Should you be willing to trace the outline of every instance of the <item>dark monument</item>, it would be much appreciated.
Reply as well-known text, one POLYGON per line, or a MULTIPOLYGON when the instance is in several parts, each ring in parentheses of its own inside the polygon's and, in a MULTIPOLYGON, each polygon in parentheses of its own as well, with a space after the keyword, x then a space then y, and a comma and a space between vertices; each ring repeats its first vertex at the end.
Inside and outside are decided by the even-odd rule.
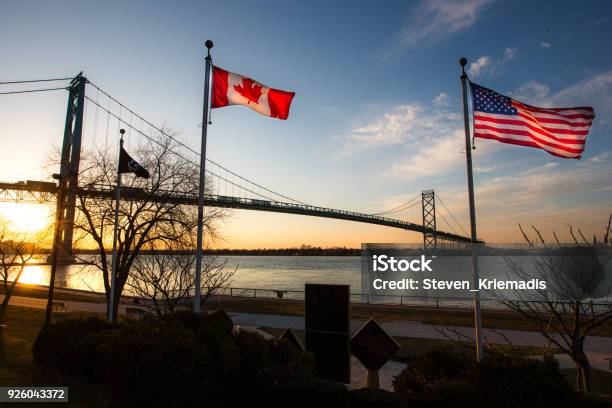
POLYGON ((316 362, 317 377, 347 383, 351 382, 349 324, 350 316, 349 311, 350 289, 348 285, 337 285, 305 284, 305 315, 306 349, 314 354, 316 362))

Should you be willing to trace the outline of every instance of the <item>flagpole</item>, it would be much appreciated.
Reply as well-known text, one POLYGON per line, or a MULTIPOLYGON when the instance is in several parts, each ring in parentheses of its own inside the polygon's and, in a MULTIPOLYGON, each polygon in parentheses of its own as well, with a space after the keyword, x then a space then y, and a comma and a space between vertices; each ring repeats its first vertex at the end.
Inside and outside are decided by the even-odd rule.
POLYGON ((207 132, 210 89, 210 76, 212 63, 212 59, 210 54, 210 50, 213 46, 213 42, 209 39, 205 43, 207 50, 207 55, 205 59, 205 83, 204 90, 203 113, 201 140, 201 153, 200 162, 199 185, 197 225, 197 238, 195 272, 194 313, 201 313, 201 278, 202 260, 203 252, 202 248, 203 244, 203 228, 204 206, 205 182, 206 152, 207 132))
POLYGON ((472 163, 472 147, 470 139, 469 113, 468 110, 468 93, 467 86, 468 78, 465 72, 465 67, 467 63, 467 59, 462 57, 459 61, 462 71, 461 79, 463 98, 463 105, 465 136, 465 143, 467 170, 471 233, 471 245, 473 269, 473 286, 475 329, 476 351, 476 357, 478 362, 482 361, 484 357, 483 350, 482 325, 481 314, 479 284, 478 256, 478 250, 479 246, 477 236, 475 206, 472 163))
POLYGON ((110 293, 110 301, 108 311, 108 321, 112 323, 114 319, 114 305, 116 285, 117 254, 118 223, 120 199, 121 181, 120 162, 121 164, 121 152, 123 148, 123 136, 125 132, 124 128, 119 130, 121 135, 120 141, 119 158, 117 166, 117 173, 116 192, 115 203, 114 226, 113 241, 112 264, 111 274, 110 293))

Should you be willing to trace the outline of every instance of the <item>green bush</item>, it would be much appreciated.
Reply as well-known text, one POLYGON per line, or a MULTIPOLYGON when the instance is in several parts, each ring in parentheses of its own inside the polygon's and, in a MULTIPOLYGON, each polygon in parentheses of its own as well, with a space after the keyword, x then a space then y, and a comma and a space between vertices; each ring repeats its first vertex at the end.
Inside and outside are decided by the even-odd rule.
POLYGON ((394 388, 399 395, 404 405, 414 408, 427 407, 492 407, 500 408, 523 407, 574 407, 583 406, 574 390, 559 370, 558 364, 551 360, 541 361, 533 359, 488 355, 482 363, 478 364, 469 358, 453 354, 451 350, 443 350, 437 349, 408 361, 408 367, 394 379, 394 388))
POLYGON ((369 408, 373 407, 380 408, 401 408, 400 398, 397 394, 381 389, 373 389, 363 388, 361 389, 353 390, 349 392, 349 402, 350 408, 369 408))

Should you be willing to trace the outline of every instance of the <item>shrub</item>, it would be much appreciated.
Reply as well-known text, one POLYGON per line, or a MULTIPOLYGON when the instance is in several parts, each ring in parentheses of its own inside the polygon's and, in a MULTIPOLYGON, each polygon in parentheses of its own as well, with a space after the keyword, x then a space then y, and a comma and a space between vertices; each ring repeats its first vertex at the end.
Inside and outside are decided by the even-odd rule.
POLYGON ((111 345, 108 351, 106 377, 115 406, 169 407, 185 407, 204 403, 204 391, 210 390, 214 392, 217 388, 214 376, 210 375, 217 366, 197 340, 192 331, 178 324, 166 321, 158 325, 148 322, 129 327, 111 345))
POLYGON ((273 408, 284 408, 288 407, 297 408, 327 407, 342 408, 348 407, 348 390, 344 385, 336 382, 315 379, 308 381, 290 381, 276 384, 268 383, 263 386, 258 387, 258 391, 256 394, 256 401, 250 400, 242 406, 257 406, 273 408))
POLYGON ((381 389, 373 389, 364 388, 360 389, 349 391, 349 402, 350 408, 369 408, 373 407, 380 408, 400 408, 401 405, 399 396, 397 394, 381 389))
POLYGON ((524 358, 489 355, 482 363, 478 364, 466 357, 453 356, 449 351, 434 350, 409 362, 407 368, 394 379, 394 388, 400 396, 404 404, 412 408, 427 407, 492 407, 500 408, 521 407, 572 407, 581 406, 577 395, 561 373, 556 362, 549 360, 542 361, 524 358))
MULTIPOLYGON (((67 375, 88 379, 106 385, 114 406, 179 407, 203 406, 218 407, 251 406, 254 398, 266 387, 282 387, 291 382, 310 381, 314 373, 314 360, 310 354, 296 349, 286 341, 267 340, 254 333, 245 332, 233 333, 231 319, 223 311, 201 316, 188 313, 180 313, 160 319, 148 318, 120 325, 110 325, 100 320, 92 319, 85 321, 71 320, 47 326, 41 330, 34 346, 35 359, 41 367, 53 369, 67 375)), ((322 394, 320 387, 310 385, 312 395, 322 394)))
POLYGON ((44 326, 35 340, 32 351, 35 362, 38 366, 65 374, 84 378, 94 381, 103 381, 104 373, 105 355, 110 344, 119 334, 122 326, 118 324, 111 324, 96 317, 86 319, 69 319, 53 324, 44 326))
POLYGON ((395 391, 401 395, 404 401, 412 394, 421 394, 433 388, 441 379, 448 380, 457 380, 465 377, 468 370, 472 363, 471 359, 464 355, 452 351, 452 349, 444 347, 435 347, 425 354, 417 356, 409 361, 407 367, 394 379, 393 384, 395 391))

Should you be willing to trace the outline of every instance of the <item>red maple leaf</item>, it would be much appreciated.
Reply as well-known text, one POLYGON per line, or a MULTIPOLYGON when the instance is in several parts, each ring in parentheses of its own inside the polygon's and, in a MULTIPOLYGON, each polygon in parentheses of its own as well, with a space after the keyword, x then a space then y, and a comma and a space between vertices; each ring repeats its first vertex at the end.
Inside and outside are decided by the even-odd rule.
POLYGON ((248 103, 252 102, 258 105, 258 101, 262 93, 262 85, 261 85, 249 78, 243 78, 241 85, 234 85, 234 89, 243 96, 248 99, 248 103))

